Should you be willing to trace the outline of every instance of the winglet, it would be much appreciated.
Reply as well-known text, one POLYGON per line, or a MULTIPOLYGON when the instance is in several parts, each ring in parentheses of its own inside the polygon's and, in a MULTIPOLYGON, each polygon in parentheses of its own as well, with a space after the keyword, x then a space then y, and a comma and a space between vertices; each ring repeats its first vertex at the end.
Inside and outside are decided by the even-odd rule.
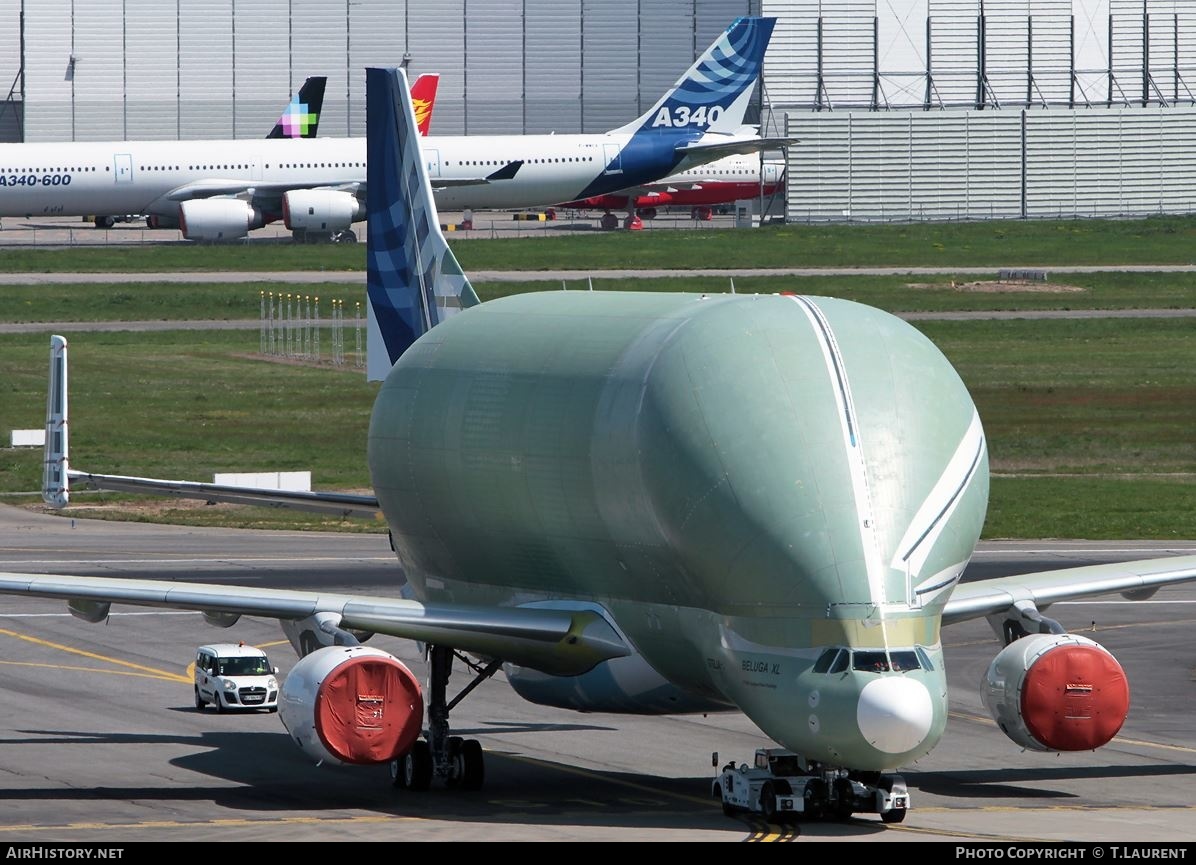
POLYGON ((327 79, 321 76, 314 76, 306 79, 298 93, 288 105, 267 137, 268 139, 287 138, 313 138, 317 136, 318 125, 327 79))
POLYGON ((741 126, 761 72, 764 56, 777 19, 772 17, 742 17, 735 20, 706 50, 650 110, 631 123, 611 132, 632 134, 642 132, 686 132, 736 134, 741 126))
POLYGON ((367 145, 367 380, 384 380, 396 360, 419 337, 447 317, 480 301, 457 261, 439 228, 438 215, 420 144, 420 138, 405 71, 398 68, 366 68, 367 145))
POLYGON ((69 502, 69 449, 68 426, 67 371, 67 340, 59 335, 52 335, 50 342, 50 358, 46 416, 43 482, 43 499, 50 507, 58 509, 66 507, 69 502))

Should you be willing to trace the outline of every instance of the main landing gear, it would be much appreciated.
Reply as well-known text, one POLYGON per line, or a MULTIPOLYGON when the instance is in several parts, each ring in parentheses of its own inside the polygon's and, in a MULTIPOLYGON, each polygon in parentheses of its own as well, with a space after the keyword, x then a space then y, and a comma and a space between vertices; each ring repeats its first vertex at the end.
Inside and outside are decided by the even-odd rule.
POLYGON ((496 659, 481 667, 464 655, 447 647, 428 645, 429 677, 427 692, 427 725, 424 738, 418 739, 406 754, 391 762, 391 775, 394 786, 415 791, 428 790, 434 778, 442 779, 447 786, 467 790, 479 790, 484 784, 484 764, 483 751, 478 741, 450 735, 449 714, 473 689, 496 673, 502 662, 496 659), (447 684, 451 675, 454 658, 459 658, 474 672, 474 678, 451 702, 447 698, 447 684))
MULTIPOLYGON (((623 219, 622 224, 626 230, 643 230, 643 222, 639 214, 633 211, 623 219)), ((600 222, 600 227, 604 230, 608 231, 617 229, 620 224, 620 220, 614 213, 607 211, 602 216, 600 222)))

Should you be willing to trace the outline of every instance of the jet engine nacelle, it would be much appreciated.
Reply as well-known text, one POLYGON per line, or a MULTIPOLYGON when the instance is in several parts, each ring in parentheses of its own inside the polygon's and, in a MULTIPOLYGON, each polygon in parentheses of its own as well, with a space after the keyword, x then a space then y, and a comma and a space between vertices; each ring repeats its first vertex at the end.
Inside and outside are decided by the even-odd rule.
POLYGON ((1126 719, 1129 705, 1128 681, 1122 667, 1109 651, 1092 640, 1072 634, 1034 634, 1011 642, 992 660, 982 684, 981 697, 990 714, 1005 734, 1021 747, 1039 751, 1069 751, 1090 750, 1103 746, 1117 734, 1126 719))
POLYGON ((262 227, 265 223, 261 213, 243 200, 229 198, 185 200, 179 207, 179 226, 185 239, 203 241, 230 241, 246 237, 250 230, 262 227))
POLYGON ((292 190, 283 195, 284 223, 289 230, 316 233, 334 233, 347 230, 356 222, 365 219, 366 213, 363 205, 354 194, 328 190, 292 190))
POLYGON ((423 724, 424 705, 419 681, 403 663, 385 651, 361 646, 324 647, 300 659, 286 677, 279 696, 279 715, 291 737, 300 748, 319 763, 328 762, 338 765, 367 765, 387 762, 406 754, 419 735, 423 724))

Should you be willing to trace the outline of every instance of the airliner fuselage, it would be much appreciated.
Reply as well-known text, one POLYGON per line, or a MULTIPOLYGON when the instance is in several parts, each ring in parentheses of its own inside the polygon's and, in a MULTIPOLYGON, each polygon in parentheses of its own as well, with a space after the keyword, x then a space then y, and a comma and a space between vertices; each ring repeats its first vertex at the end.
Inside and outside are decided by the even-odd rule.
MULTIPOLYGON (((321 188, 355 191, 366 182, 365 138, 336 139, 88 142, 0 145, 0 216, 80 216, 92 214, 154 214, 175 218, 182 201, 219 196, 265 199, 279 199, 284 190, 321 188)), ((681 162, 673 148, 677 136, 640 136, 630 148, 631 134, 614 133, 597 135, 468 136, 428 137, 421 144, 439 207, 446 210, 519 208, 552 205, 588 194, 599 194, 666 174, 681 162), (513 163, 520 163, 510 179, 484 179, 513 163)), ((281 218, 281 210, 264 215, 269 219, 281 218)))

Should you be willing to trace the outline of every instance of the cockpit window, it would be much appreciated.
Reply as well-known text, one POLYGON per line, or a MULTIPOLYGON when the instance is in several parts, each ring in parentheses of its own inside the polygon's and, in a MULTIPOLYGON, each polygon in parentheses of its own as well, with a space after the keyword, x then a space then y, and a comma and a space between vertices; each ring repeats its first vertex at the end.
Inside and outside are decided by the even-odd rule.
POLYGON ((923 647, 919 646, 915 648, 923 669, 929 671, 933 671, 935 668, 929 656, 923 647))
POLYGON ((882 651, 855 651, 853 661, 853 670, 867 672, 899 672, 920 669, 920 664, 917 654, 912 650, 886 652, 882 651))
POLYGON ((836 657, 840 650, 836 648, 824 650, 817 660, 813 668, 813 672, 821 674, 827 673, 830 667, 832 662, 836 657))
POLYGON ((828 670, 831 674, 844 672, 849 668, 850 662, 850 652, 845 649, 839 649, 835 657, 828 670))

